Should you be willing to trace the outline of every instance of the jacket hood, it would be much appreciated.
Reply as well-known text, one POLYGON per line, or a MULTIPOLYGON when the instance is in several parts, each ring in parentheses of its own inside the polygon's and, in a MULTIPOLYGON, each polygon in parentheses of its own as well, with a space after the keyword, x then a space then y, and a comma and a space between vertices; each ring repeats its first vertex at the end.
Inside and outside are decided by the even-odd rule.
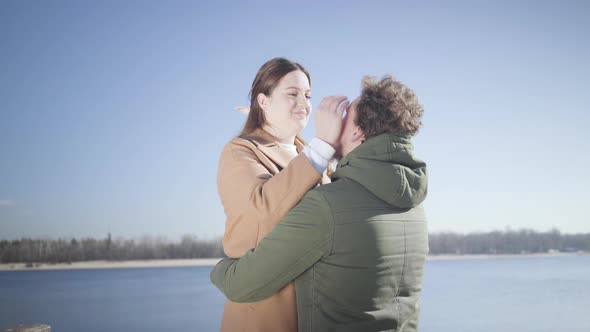
POLYGON ((412 208, 423 202, 427 195, 427 174, 426 163, 413 157, 413 146, 409 136, 400 136, 389 134, 382 134, 366 140, 360 145, 340 160, 335 171, 332 176, 332 180, 336 181, 340 178, 349 178, 357 182, 381 199, 394 206, 402 208, 412 208))

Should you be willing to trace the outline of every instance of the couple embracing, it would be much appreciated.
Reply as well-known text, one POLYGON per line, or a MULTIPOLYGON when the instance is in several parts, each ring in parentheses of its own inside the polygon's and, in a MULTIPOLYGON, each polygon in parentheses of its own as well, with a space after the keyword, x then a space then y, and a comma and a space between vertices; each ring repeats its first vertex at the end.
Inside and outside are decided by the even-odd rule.
POLYGON ((426 219, 422 205, 427 193, 426 164, 413 156, 412 138, 420 128, 423 109, 413 91, 391 76, 380 78, 364 77, 361 94, 351 102, 344 95, 323 98, 315 112, 315 137, 307 144, 300 136, 311 115, 311 81, 309 73, 302 65, 283 58, 275 58, 264 64, 257 73, 251 88, 248 118, 241 133, 224 147, 219 163, 218 190, 227 217, 223 242, 227 257, 217 264, 211 273, 211 280, 227 297, 220 331, 274 332, 320 331, 416 331, 424 265, 428 249, 426 219), (330 165, 332 160, 339 160, 334 171, 330 165))

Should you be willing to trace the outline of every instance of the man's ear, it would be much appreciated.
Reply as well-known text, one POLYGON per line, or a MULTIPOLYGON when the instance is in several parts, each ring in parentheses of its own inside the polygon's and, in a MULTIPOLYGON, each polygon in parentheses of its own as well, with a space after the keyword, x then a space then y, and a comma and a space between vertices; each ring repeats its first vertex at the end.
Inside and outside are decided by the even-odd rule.
POLYGON ((354 142, 358 142, 363 143, 366 138, 364 133, 361 129, 361 128, 357 126, 355 129, 354 133, 353 131, 352 141, 354 142))
POLYGON ((257 101, 259 105, 263 111, 266 111, 268 106, 269 100, 269 98, 263 93, 259 93, 257 96, 257 101))

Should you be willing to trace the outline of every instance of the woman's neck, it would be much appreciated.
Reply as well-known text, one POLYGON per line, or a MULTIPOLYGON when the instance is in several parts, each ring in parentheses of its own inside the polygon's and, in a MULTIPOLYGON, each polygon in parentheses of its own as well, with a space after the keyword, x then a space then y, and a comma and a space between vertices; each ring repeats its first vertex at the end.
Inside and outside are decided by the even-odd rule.
POLYGON ((263 128, 266 132, 272 135, 277 141, 278 142, 284 144, 295 144, 295 139, 296 135, 280 135, 279 136, 278 131, 267 125, 266 124, 263 128))

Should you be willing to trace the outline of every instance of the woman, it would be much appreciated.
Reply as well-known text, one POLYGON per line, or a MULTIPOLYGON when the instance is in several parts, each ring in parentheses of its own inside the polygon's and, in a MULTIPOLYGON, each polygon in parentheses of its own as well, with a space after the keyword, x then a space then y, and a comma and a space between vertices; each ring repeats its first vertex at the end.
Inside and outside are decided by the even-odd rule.
MULTIPOLYGON (((303 66, 283 58, 275 58, 264 64, 257 73, 250 92, 250 109, 247 121, 241 134, 224 147, 220 160, 218 174, 218 190, 227 217, 223 244, 226 255, 237 258, 255 246, 310 189, 329 180, 324 173, 334 153, 333 147, 341 132, 342 113, 348 104, 345 97, 328 98, 321 101, 316 117, 316 136, 307 147, 299 135, 307 124, 311 112, 310 93, 310 76, 303 66)), ((254 331, 258 332, 297 331, 297 319, 294 283, 291 283, 271 297, 261 302, 240 304, 226 301, 220 331, 254 331)))

